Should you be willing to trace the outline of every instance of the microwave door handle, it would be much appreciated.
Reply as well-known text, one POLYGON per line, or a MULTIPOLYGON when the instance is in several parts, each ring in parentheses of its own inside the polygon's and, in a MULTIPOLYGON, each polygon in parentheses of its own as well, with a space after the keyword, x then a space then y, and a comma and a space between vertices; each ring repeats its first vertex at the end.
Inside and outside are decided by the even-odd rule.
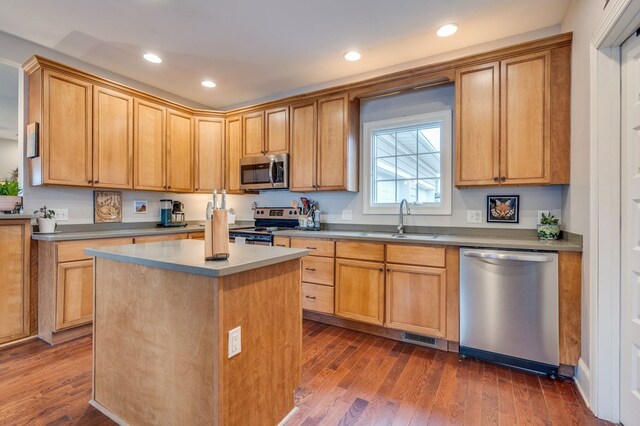
POLYGON ((274 187, 275 188, 274 174, 273 173, 275 163, 275 159, 273 157, 270 161, 269 170, 269 174, 268 172, 270 182, 273 188, 274 187))

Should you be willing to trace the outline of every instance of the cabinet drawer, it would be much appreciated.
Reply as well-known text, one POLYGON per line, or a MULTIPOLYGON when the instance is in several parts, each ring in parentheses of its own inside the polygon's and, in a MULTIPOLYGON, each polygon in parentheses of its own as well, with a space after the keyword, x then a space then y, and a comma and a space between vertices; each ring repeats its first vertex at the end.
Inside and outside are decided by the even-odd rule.
POLYGON ((274 239, 274 246, 283 247, 290 247, 290 241, 289 237, 275 236, 274 239))
POLYGON ((189 234, 165 234, 163 235, 143 236, 139 237, 135 237, 134 240, 135 244, 167 241, 187 239, 189 234))
POLYGON ((290 238, 290 244, 292 248, 305 248, 311 250, 311 255, 316 256, 330 257, 334 257, 335 251, 335 246, 334 241, 330 240, 326 240, 306 238, 290 238))
POLYGON ((332 314, 334 313, 334 288, 326 286, 302 282, 302 305, 303 309, 332 314))
POLYGON ((87 248, 97 248, 107 246, 133 244, 133 238, 112 238, 110 239, 106 239, 86 240, 63 242, 56 243, 57 251, 57 262, 64 262, 91 259, 91 256, 85 254, 84 251, 87 248))
POLYGON ((445 248, 437 247, 430 247, 399 244, 387 244, 387 262, 390 263, 406 264, 422 266, 445 267, 445 248))
POLYGON ((384 262, 384 244, 380 243, 359 242, 349 241, 338 241, 336 244, 336 257, 341 258, 384 262))
POLYGON ((311 256, 307 256, 302 259, 302 281, 312 283, 334 286, 334 258, 311 256))

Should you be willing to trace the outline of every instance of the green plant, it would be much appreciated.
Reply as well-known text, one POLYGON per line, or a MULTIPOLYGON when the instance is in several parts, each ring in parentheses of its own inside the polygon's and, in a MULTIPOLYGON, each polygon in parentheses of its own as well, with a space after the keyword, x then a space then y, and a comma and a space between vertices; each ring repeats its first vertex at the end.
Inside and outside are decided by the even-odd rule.
POLYGON ((547 214, 543 213, 542 212, 540 223, 542 225, 559 225, 559 219, 555 217, 549 212, 547 214))
POLYGON ((43 218, 48 219, 54 219, 55 217, 55 211, 47 208, 46 205, 39 209, 34 211, 34 214, 38 215, 38 214, 42 215, 43 218))
POLYGON ((18 184, 18 181, 3 181, 5 182, 0 182, 0 195, 7 196, 18 196, 21 191, 21 189, 18 184))

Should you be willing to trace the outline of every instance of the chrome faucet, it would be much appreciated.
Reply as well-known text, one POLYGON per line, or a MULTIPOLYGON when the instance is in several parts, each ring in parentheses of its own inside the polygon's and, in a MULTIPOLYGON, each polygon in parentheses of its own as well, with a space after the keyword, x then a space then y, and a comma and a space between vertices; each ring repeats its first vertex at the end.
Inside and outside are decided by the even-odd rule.
POLYGON ((397 228, 398 230, 398 234, 403 234, 404 232, 404 226, 403 222, 404 218, 403 205, 407 206, 406 207, 406 214, 409 215, 411 214, 410 204, 409 203, 406 199, 402 199, 400 203, 399 218, 400 223, 399 224, 397 228))

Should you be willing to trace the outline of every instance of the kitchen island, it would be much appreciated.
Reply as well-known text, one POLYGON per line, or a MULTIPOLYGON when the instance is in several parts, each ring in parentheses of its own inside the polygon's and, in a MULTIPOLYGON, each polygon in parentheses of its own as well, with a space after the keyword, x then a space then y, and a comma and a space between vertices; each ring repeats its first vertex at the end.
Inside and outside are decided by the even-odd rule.
POLYGON ((93 256, 95 264, 93 393, 91 404, 120 424, 276 425, 295 410, 294 391, 300 380, 301 356, 301 331, 300 258, 307 254, 308 250, 230 244, 230 257, 227 261, 204 262, 204 242, 192 240, 175 241, 88 249, 86 253, 93 256), (229 331, 241 327, 241 351, 229 359, 229 331))

